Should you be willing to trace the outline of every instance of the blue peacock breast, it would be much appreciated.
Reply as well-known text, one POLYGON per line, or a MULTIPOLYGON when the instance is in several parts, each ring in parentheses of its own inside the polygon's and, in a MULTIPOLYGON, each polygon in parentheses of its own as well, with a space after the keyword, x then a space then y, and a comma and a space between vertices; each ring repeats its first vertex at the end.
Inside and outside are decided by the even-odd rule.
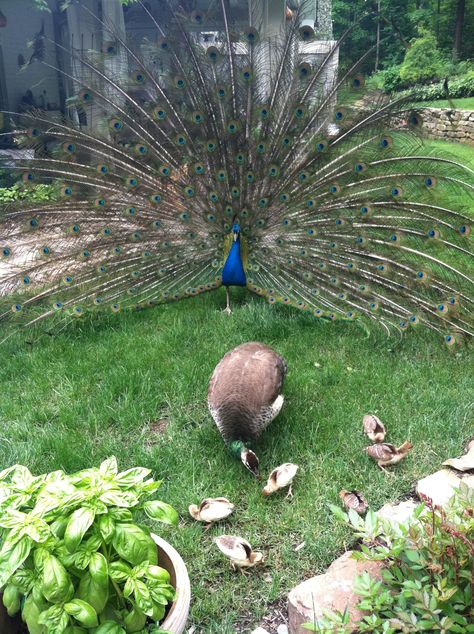
POLYGON ((233 243, 230 250, 223 268, 222 275, 222 283, 226 286, 246 286, 246 276, 242 260, 240 246, 240 239, 238 238, 233 243))

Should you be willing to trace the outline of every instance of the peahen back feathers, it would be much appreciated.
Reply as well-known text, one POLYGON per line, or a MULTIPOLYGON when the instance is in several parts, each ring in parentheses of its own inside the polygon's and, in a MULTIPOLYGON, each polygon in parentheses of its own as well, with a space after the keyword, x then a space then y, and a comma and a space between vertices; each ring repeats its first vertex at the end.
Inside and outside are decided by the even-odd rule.
POLYGON ((34 158, 17 164, 27 188, 38 183, 53 183, 54 198, 46 203, 12 206, 0 211, 0 254, 4 260, 0 275, 0 317, 26 326, 58 312, 67 319, 97 308, 112 310, 177 300, 219 287, 235 224, 240 231, 242 257, 248 289, 274 303, 290 304, 318 318, 371 318, 388 328, 421 324, 437 329, 451 346, 462 334, 473 335, 472 250, 465 208, 473 198, 473 171, 455 161, 438 158, 419 141, 423 115, 406 101, 391 101, 366 95, 362 70, 373 51, 369 51, 332 81, 328 79, 338 54, 340 40, 317 66, 311 59, 311 31, 300 27, 300 10, 295 10, 280 33, 267 38, 250 10, 249 29, 236 33, 225 0, 221 0, 224 30, 206 22, 206 16, 197 10, 189 14, 168 4, 166 25, 158 24, 144 5, 155 35, 138 46, 127 43, 116 29, 90 14, 105 34, 99 50, 84 57, 71 50, 71 60, 85 82, 69 102, 77 120, 50 121, 46 112, 8 113, 18 145, 34 150, 34 158), (213 41, 205 44, 199 32, 213 32, 213 41))

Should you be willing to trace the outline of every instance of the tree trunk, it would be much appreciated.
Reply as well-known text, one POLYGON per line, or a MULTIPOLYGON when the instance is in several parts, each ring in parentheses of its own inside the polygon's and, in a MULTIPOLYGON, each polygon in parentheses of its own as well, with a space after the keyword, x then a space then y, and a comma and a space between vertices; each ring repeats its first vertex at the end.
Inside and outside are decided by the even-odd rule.
POLYGON ((457 60, 461 57, 462 40, 463 28, 464 24, 465 6, 465 0, 458 0, 457 4, 456 15, 455 30, 454 34, 453 55, 453 60, 457 60))
POLYGON ((376 43, 375 61, 374 70, 376 73, 378 70, 379 65, 380 49, 380 0, 377 0, 377 14, 378 12, 377 20, 376 43))

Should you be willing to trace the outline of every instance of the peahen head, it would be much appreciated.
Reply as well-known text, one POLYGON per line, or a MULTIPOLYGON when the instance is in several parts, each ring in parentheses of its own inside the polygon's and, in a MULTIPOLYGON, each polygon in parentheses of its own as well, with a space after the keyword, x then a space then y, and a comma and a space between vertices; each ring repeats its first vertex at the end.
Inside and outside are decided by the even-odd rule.
POLYGON ((255 453, 247 447, 245 443, 241 440, 233 440, 229 445, 230 450, 233 455, 237 458, 241 460, 245 467, 257 478, 259 477, 259 460, 255 453))

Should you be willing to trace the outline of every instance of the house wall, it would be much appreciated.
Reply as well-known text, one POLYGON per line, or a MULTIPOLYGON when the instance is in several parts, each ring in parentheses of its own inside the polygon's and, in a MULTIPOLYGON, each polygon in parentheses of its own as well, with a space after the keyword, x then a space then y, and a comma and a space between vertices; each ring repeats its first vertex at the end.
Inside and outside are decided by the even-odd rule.
MULTIPOLYGON (((7 26, 0 29, 0 45, 2 52, 4 68, 0 70, 4 75, 7 96, 0 105, 0 109, 4 108, 17 111, 21 101, 27 90, 31 90, 38 106, 54 105, 59 106, 59 93, 57 72, 38 63, 34 63, 20 72, 18 64, 18 56, 23 55, 25 62, 29 60, 33 51, 28 46, 28 41, 32 40, 34 35, 39 32, 44 20, 45 34, 48 38, 54 39, 53 17, 50 13, 34 10, 32 3, 26 0, 1 0, 1 9, 7 20, 7 26)), ((45 60, 54 66, 56 62, 55 50, 52 44, 47 43, 45 60)))

